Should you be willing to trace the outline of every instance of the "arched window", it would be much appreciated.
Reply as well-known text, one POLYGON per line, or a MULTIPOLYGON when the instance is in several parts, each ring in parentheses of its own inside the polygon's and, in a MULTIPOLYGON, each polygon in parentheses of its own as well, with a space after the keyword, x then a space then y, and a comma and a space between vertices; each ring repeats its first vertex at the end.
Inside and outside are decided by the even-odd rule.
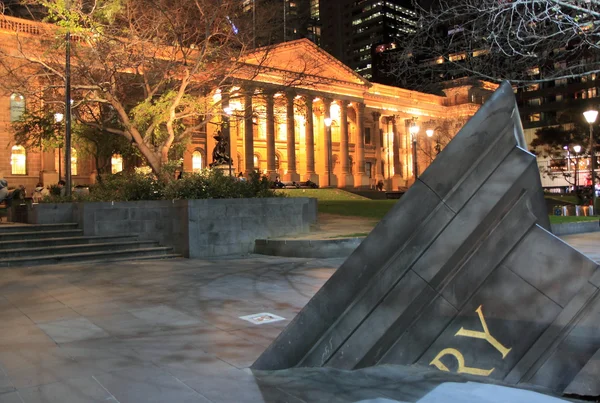
POLYGON ((117 154, 113 154, 112 158, 111 159, 111 170, 112 174, 115 174, 122 171, 123 169, 123 159, 121 155, 117 154))
POLYGON ((279 171, 280 165, 280 159, 278 154, 275 154, 275 170, 278 171, 279 171))
POLYGON ((27 175, 26 164, 26 149, 22 146, 16 145, 12 147, 11 154, 11 174, 16 175, 27 175))
POLYGON ((203 167, 203 163, 202 154, 200 151, 197 150, 192 153, 192 171, 196 173, 201 171, 203 167))
POLYGON ((78 160, 77 156, 77 152, 75 148, 71 148, 71 175, 78 175, 78 166, 77 162, 78 160))
POLYGON ((10 121, 12 122, 19 121, 25 111, 25 98, 21 94, 13 93, 10 97, 10 121))
POLYGON ((254 165, 254 169, 258 169, 260 168, 259 164, 260 160, 259 161, 259 156, 255 154, 254 157, 253 161, 254 165))

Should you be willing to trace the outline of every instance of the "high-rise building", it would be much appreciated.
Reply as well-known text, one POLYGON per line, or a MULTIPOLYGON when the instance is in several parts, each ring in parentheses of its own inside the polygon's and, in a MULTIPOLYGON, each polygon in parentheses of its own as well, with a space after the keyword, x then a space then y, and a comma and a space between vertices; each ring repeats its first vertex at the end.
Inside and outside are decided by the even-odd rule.
POLYGON ((253 25, 256 47, 274 44, 302 38, 307 38, 317 44, 320 42, 319 9, 320 0, 243 0, 242 6, 245 13, 252 14, 253 25))
POLYGON ((322 46, 327 51, 366 78, 377 82, 380 75, 375 60, 378 54, 395 48, 401 44, 406 36, 414 33, 417 23, 417 15, 411 4, 411 0, 334 0, 321 5, 321 19, 323 26, 322 46))

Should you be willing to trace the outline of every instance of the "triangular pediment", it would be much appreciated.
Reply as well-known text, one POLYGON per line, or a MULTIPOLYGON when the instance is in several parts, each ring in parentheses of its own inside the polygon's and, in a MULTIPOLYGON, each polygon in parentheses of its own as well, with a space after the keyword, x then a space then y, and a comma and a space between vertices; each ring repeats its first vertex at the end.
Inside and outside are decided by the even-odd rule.
POLYGON ((364 78, 307 39, 300 39, 273 46, 258 49, 242 57, 240 61, 245 64, 255 66, 285 75, 289 73, 296 75, 304 75, 321 78, 326 82, 340 82, 368 87, 372 84, 364 78))

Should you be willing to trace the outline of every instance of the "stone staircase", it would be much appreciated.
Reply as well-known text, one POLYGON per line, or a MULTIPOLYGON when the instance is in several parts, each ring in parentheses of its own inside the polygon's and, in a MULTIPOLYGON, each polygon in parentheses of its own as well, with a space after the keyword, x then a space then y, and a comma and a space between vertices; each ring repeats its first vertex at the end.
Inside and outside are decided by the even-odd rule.
POLYGON ((0 228, 0 267, 6 267, 85 262, 128 260, 166 259, 181 256, 173 253, 172 247, 162 247, 155 241, 138 240, 137 234, 126 234, 118 236, 84 236, 82 231, 76 223, 35 225, 23 224, 1 223, 0 228))

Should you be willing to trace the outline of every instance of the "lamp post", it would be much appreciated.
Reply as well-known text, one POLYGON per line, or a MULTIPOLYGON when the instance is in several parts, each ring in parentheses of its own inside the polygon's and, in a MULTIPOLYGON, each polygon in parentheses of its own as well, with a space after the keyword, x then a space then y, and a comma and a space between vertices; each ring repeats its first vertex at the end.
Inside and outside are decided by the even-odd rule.
MULTIPOLYGON (((65 152, 65 194, 67 197, 71 195, 72 186, 71 167, 71 108, 72 104, 71 95, 71 37, 70 30, 67 30, 65 37, 66 52, 65 55, 65 99, 65 152)), ((68 10, 70 7, 70 1, 67 0, 65 4, 68 10)))
POLYGON ((413 166, 413 170, 415 182, 418 178, 418 173, 417 150, 417 137, 419 129, 419 126, 413 121, 410 126, 409 131, 411 135, 412 143, 412 150, 413 166))
POLYGON ((572 147, 575 153, 575 174, 574 185, 574 189, 576 196, 578 193, 578 178, 579 172, 578 174, 579 162, 579 154, 581 150, 581 146, 580 145, 576 145, 572 147))
MULTIPOLYGON (((332 147, 331 142, 331 131, 332 119, 328 116, 324 118, 324 123, 326 127, 326 138, 328 139, 329 147, 332 147)), ((328 148, 327 152, 328 170, 328 187, 332 186, 331 185, 331 177, 332 165, 331 154, 332 154, 328 148)))
POLYGON ((586 120, 589 124, 590 137, 589 138, 589 151, 591 162, 591 170, 592 192, 592 198, 593 214, 596 215, 596 185, 595 170, 596 166, 595 143, 593 135, 593 124, 596 120, 598 115, 598 110, 589 110, 583 113, 586 120))

